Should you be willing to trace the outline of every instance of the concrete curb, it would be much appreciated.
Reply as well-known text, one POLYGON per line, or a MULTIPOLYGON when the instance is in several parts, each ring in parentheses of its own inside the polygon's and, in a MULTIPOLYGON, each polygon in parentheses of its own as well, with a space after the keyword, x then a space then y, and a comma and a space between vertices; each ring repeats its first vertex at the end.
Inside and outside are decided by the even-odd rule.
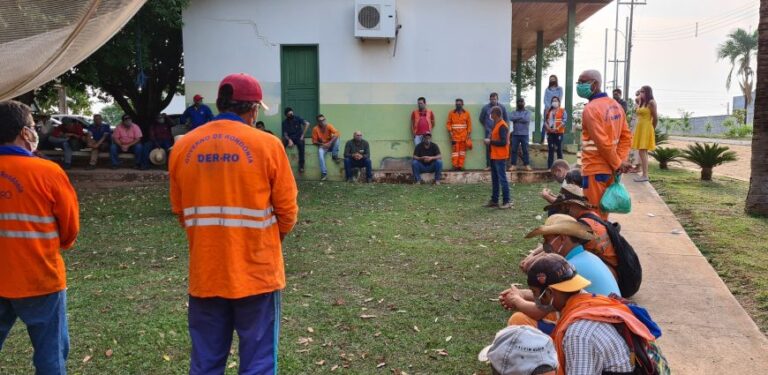
POLYGON ((708 375, 735 374, 768 374, 768 341, 692 241, 678 221, 650 183, 640 183, 628 179, 622 180, 633 197, 633 212, 626 215, 612 215, 611 220, 621 222, 622 233, 637 251, 643 265, 644 275, 642 288, 633 299, 641 305, 646 307, 663 330, 663 335, 659 342, 674 374, 708 375))

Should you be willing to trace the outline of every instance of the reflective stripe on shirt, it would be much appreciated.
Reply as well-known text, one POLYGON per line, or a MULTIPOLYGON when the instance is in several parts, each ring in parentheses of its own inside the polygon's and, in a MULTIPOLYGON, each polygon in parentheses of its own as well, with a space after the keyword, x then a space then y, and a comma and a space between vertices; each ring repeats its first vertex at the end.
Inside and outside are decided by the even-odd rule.
POLYGON ((259 210, 240 207, 218 206, 200 206, 196 207, 190 207, 183 209, 184 216, 217 214, 230 215, 236 215, 249 216, 259 218, 266 218, 273 212, 273 208, 271 206, 264 210, 259 210))
POLYGON ((59 233, 57 231, 49 232, 25 231, 16 231, 0 230, 0 237, 14 238, 37 239, 51 239, 59 237, 59 233))
POLYGON ((259 221, 238 219, 212 218, 194 218, 185 220, 186 227, 201 226, 214 226, 235 227, 259 229, 264 229, 274 225, 277 221, 276 217, 273 216, 268 219, 263 221, 259 221))
POLYGON ((10 220, 23 221, 37 223, 53 223, 56 221, 55 217, 47 216, 41 216, 19 213, 0 213, 0 220, 10 220))

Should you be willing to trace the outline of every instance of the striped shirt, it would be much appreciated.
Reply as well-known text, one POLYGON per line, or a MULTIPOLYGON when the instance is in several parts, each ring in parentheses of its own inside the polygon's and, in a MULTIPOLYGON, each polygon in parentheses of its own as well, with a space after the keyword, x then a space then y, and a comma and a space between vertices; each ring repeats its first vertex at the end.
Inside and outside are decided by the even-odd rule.
POLYGON ((595 375, 605 372, 630 373, 634 370, 631 362, 629 349, 625 341, 612 324, 588 320, 578 320, 569 326, 563 340, 563 349, 565 353, 566 363, 565 373, 569 375, 595 375))

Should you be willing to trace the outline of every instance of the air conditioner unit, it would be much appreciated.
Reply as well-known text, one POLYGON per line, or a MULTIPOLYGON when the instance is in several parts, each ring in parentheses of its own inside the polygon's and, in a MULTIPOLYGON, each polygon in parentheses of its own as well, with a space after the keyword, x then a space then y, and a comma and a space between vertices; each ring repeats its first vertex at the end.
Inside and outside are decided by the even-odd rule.
POLYGON ((395 0, 356 0, 355 5, 355 37, 361 38, 372 39, 376 38, 383 39, 388 39, 395 38, 396 30, 396 7, 395 0))

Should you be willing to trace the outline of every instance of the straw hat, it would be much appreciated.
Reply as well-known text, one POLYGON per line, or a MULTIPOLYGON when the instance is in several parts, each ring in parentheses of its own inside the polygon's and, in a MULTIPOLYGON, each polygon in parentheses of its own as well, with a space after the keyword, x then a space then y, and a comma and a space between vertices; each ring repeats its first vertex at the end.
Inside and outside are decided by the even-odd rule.
POLYGON ((538 236, 551 235, 567 235, 579 238, 585 240, 593 240, 596 238, 590 227, 577 221, 577 220, 570 216, 561 214, 557 214, 549 216, 543 225, 535 229, 526 235, 525 238, 530 238, 538 236))
POLYGON ((165 150, 161 148, 155 148, 150 152, 149 157, 150 162, 151 162, 155 165, 161 165, 165 164, 166 160, 166 155, 167 157, 165 150))

